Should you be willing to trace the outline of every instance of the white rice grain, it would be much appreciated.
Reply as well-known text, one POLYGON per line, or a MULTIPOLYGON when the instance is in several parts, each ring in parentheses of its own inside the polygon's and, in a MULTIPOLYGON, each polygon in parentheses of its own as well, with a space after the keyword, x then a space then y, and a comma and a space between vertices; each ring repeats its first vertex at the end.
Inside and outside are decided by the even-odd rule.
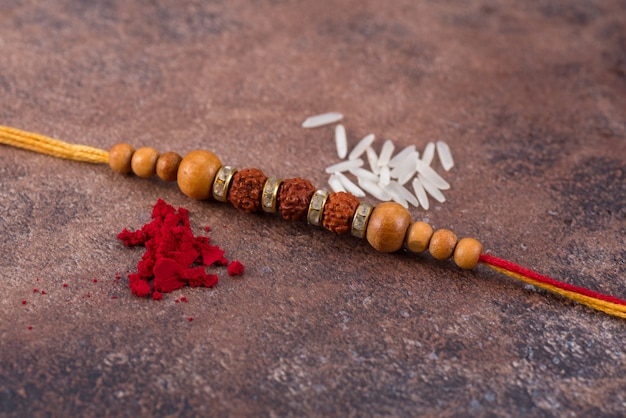
POLYGON ((377 199, 381 201, 387 201, 391 200, 391 195, 377 184, 366 180, 359 180, 359 186, 364 190, 373 196, 377 199))
POLYGON ((402 164, 401 162, 403 161, 406 156, 415 152, 415 145, 409 145, 397 154, 390 160, 388 165, 392 168, 402 164))
POLYGON ((356 197, 364 197, 366 196, 364 191, 360 188, 344 175, 340 173, 335 174, 338 179, 345 188, 345 189, 356 197))
POLYGON ((445 202, 445 198, 441 191, 435 185, 431 183, 429 178, 426 178, 422 173, 418 174, 418 178, 425 190, 435 199, 441 203, 445 202))
POLYGON ((349 170, 350 173, 357 177, 357 179, 364 178, 362 179, 370 181, 374 182, 378 182, 379 178, 380 177, 376 174, 368 170, 361 168, 354 168, 349 170))
POLYGON ((346 132, 344 127, 342 124, 338 124, 335 129, 335 139, 338 157, 344 159, 347 155, 348 148, 346 132))
POLYGON ((386 140, 382 147, 380 155, 378 159, 378 166, 381 167, 388 165, 389 162, 395 148, 394 143, 390 140, 386 140))
POLYGON ((434 156, 435 150, 435 144, 431 142, 429 142, 426 146, 423 152, 422 159, 422 160, 426 165, 430 165, 434 156))
POLYGON ((342 120, 343 116, 341 113, 333 112, 326 113, 317 115, 309 117, 302 123, 302 128, 314 128, 334 123, 342 120))
POLYGON ((429 202, 428 197, 424 188, 419 179, 420 178, 415 178, 412 183, 413 188, 416 196, 420 204, 424 210, 428 210, 429 208, 429 202))
POLYGON ((419 154, 415 151, 414 151, 407 154, 400 162, 396 167, 392 169, 390 174, 392 178, 398 178, 402 177, 406 175, 410 172, 415 175, 416 169, 416 162, 419 154))
POLYGON ((346 190, 337 176, 338 175, 332 174, 334 175, 331 175, 328 181, 329 184, 331 188, 334 192, 345 192, 346 190))
POLYGON ((355 160, 349 160, 340 162, 327 167, 325 171, 330 174, 347 171, 353 168, 359 167, 363 165, 363 159, 357 159, 355 160))
POLYGON ((445 180, 430 167, 423 162, 423 161, 418 159, 416 163, 416 170, 434 186, 441 190, 447 190, 451 187, 445 180))
POLYGON ((380 178, 379 182, 381 186, 386 186, 389 184, 390 180, 390 170, 388 165, 381 167, 380 174, 380 178))
POLYGON ((368 134, 360 140, 350 153, 348 156, 348 160, 353 160, 359 158, 373 142, 375 139, 375 134, 368 134))
POLYGON ((395 181, 391 181, 388 186, 388 190, 414 206, 418 207, 419 205, 418 201, 415 195, 414 195, 408 190, 404 187, 395 181))
POLYGON ((366 152, 367 157, 371 170, 377 175, 381 174, 380 173, 380 168, 378 165, 378 157, 375 151, 372 147, 367 147, 366 152))
POLYGON ((444 141, 439 141, 436 143, 437 151, 438 155, 441 163, 444 170, 449 171, 454 165, 454 163, 451 152, 448 145, 444 141))

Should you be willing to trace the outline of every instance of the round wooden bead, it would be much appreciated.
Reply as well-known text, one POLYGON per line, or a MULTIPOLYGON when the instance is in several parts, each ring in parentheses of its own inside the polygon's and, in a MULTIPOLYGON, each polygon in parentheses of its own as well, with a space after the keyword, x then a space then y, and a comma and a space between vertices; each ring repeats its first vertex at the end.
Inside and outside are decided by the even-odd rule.
POLYGON ((433 234, 433 229, 427 222, 418 221, 411 224, 408 229, 405 241, 405 245, 408 250, 418 253, 422 252, 428 249, 431 238, 433 234))
POLYGON ((116 172, 123 174, 127 174, 131 172, 131 160, 135 150, 130 144, 124 143, 120 143, 115 145, 110 149, 109 154, 109 160, 108 162, 111 169, 116 172))
POLYGON ((454 261, 457 265, 459 267, 463 269, 473 269, 478 264, 479 258, 482 252, 482 246, 480 242, 473 238, 462 238, 457 244, 454 253, 454 261))
POLYGON ((429 243, 429 251, 434 258, 440 260, 445 260, 449 258, 453 255, 455 247, 457 243, 457 237, 451 230, 441 229, 434 232, 429 243))
POLYGON ((168 182, 175 181, 177 178, 177 172, 180 164, 183 158, 178 154, 170 151, 160 155, 157 161, 156 168, 156 173, 161 180, 168 182))
POLYGON ((411 221, 411 216, 407 209, 400 205, 394 202, 386 202, 379 205, 375 208, 370 216, 366 232, 366 237, 371 246, 378 251, 383 252, 393 252, 402 248, 407 230, 411 221))
POLYGON ((212 194, 212 187, 215 176, 222 164, 219 158, 214 154, 208 151, 202 150, 196 150, 188 153, 182 160, 179 166, 177 174, 177 180, 180 190, 186 195, 194 199, 201 200, 208 199, 212 194))
POLYGON ((147 178, 154 176, 156 173, 156 165, 159 157, 159 153, 156 149, 149 147, 143 147, 136 150, 131 159, 131 165, 133 173, 140 177, 147 178))

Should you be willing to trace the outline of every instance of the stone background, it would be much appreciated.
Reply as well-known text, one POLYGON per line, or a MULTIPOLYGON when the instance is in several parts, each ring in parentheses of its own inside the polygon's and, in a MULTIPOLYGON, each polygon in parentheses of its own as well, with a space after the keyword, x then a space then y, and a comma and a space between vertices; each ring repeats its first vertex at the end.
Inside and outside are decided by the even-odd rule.
MULTIPOLYGON (((270 216, 243 214, 226 204, 190 201, 171 184, 113 174, 107 167, 63 160, 0 146, 0 279, 0 416, 620 416, 626 407, 624 341, 625 322, 532 289, 483 267, 469 273, 422 255, 376 253, 366 242, 270 216), (224 268, 211 268, 221 279, 214 290, 184 288, 157 302, 131 296, 124 273, 134 270, 143 250, 125 248, 115 237, 123 227, 141 228, 157 198, 188 208, 196 234, 210 225, 212 241, 246 265, 245 276, 229 279, 224 268)), ((184 153, 197 148, 210 149, 235 167, 256 167, 273 176, 306 178, 326 188, 325 167, 336 161, 332 127, 306 131, 299 126, 307 115, 341 110, 352 146, 367 132, 394 139, 397 148, 441 139, 449 142, 457 165, 444 176, 452 185, 445 202, 426 212, 413 208, 412 216, 478 239, 493 254, 578 285, 626 298, 626 215, 626 1, 540 0, 526 2, 498 0, 398 1, 346 0, 288 1, 15 1, 0 0, 0 123, 70 141, 107 149, 118 141, 184 153)))

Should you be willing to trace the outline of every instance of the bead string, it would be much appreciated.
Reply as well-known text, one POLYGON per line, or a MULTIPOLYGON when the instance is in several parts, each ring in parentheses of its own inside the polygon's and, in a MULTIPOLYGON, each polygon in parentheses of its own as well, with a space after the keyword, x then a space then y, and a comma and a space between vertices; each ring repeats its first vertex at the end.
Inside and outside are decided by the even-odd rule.
POLYGON ((614 316, 626 318, 626 301, 553 279, 494 256, 482 253, 482 245, 475 238, 458 238, 452 231, 441 229, 434 231, 429 224, 419 221, 413 222, 407 209, 394 202, 387 202, 374 206, 359 200, 348 192, 329 193, 315 188, 309 181, 299 178, 289 179, 269 178, 260 170, 253 168, 241 170, 222 164, 219 158, 211 152, 203 150, 190 151, 184 158, 174 152, 160 153, 150 146, 135 150, 130 144, 116 144, 108 151, 66 142, 0 125, 0 143, 62 158, 94 163, 108 163, 113 171, 123 174, 132 174, 146 178, 157 176, 165 182, 177 181, 179 188, 185 195, 198 200, 213 199, 231 204, 246 213, 260 212, 278 213, 287 220, 304 220, 338 234, 349 233, 359 238, 365 238, 373 248, 380 252, 394 252, 404 248, 411 252, 420 253, 428 250, 436 260, 453 259, 457 266, 463 269, 472 269, 481 263, 503 274, 614 316))

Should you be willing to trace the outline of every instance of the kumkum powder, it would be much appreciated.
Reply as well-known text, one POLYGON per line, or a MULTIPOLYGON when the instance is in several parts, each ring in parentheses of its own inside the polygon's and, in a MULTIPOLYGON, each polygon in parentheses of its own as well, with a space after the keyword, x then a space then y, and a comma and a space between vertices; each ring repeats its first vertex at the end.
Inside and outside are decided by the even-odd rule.
MULTIPOLYGON (((213 288, 218 282, 218 276, 205 272, 205 266, 218 265, 228 265, 228 261, 224 256, 224 250, 217 246, 209 243, 210 238, 206 236, 194 236, 191 229, 187 209, 183 208, 176 210, 160 198, 152 209, 151 223, 146 224, 139 230, 132 232, 125 228, 117 237, 127 246, 145 245, 146 250, 138 264, 136 273, 128 274, 130 288, 133 294, 140 297, 151 297, 155 300, 161 300, 164 294, 186 286, 213 288)), ((227 268, 230 275, 243 273, 243 265, 237 261, 227 268)))

